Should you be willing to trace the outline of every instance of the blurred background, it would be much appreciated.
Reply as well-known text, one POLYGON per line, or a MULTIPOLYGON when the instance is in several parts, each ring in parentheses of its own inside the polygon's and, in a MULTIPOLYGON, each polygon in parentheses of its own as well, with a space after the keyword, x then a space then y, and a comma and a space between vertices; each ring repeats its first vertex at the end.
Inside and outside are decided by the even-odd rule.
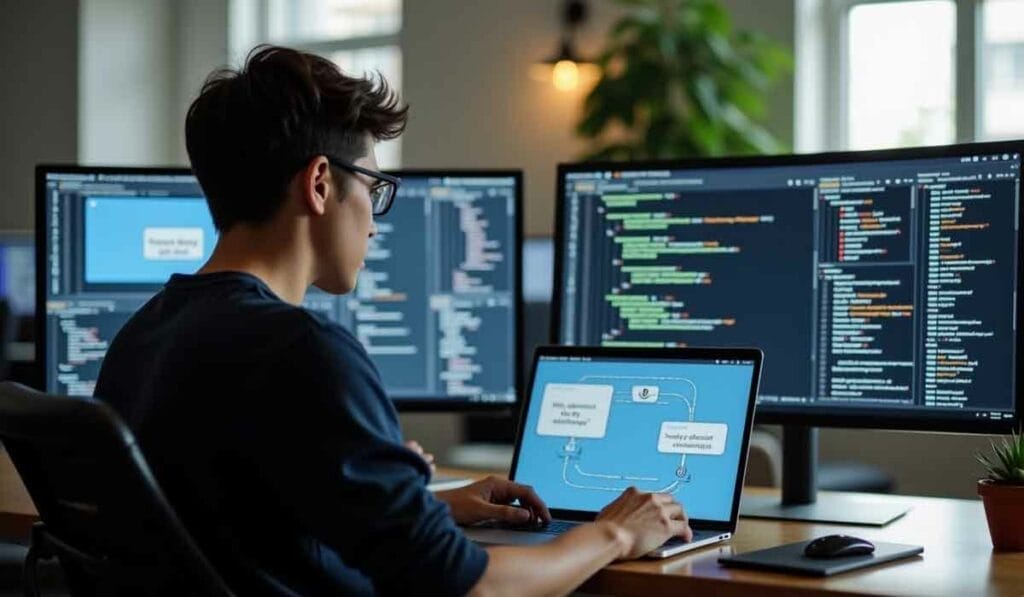
MULTIPOLYGON (((629 71, 619 33, 686 2, 504 0, 4 0, 0 22, 0 228, 0 244, 13 255, 1 276, 15 312, 30 318, 32 301, 25 283, 34 217, 34 165, 41 162, 116 165, 187 165, 183 135, 184 113, 211 69, 239 65, 253 45, 271 43, 301 48, 329 57, 350 73, 380 72, 412 107, 407 133, 377 149, 381 167, 507 167, 525 170, 525 287, 530 341, 543 342, 547 334, 546 305, 550 298, 556 164, 590 156, 651 157, 869 149, 1024 137, 1024 0, 726 0, 706 2, 686 31, 666 31, 693 39, 693 62, 668 73, 629 71), (645 85, 663 76, 677 77, 680 96, 659 101, 695 107, 692 115, 670 121, 681 130, 668 140, 658 137, 655 116, 632 127, 616 124, 615 111, 635 111, 645 85), (709 90, 708 68, 736 77, 737 84, 709 90), (637 96, 624 99, 607 80, 622 74, 637 96)), ((988 445, 985 437, 824 429, 820 457, 840 469, 862 471, 900 493, 972 497, 979 472, 972 453, 988 445)), ((463 440, 504 442, 513 434, 511 417, 403 414, 404 431, 446 461, 457 460, 463 440)), ((30 325, 24 325, 13 345, 12 367, 31 368, 30 325)), ((651 116, 664 107, 656 98, 639 107, 651 116)))

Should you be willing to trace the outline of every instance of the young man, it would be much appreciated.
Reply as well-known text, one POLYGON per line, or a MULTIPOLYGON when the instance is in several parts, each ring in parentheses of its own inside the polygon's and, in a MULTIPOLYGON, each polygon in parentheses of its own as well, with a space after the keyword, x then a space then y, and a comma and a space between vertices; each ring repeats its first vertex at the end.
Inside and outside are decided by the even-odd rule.
POLYGON ((373 142, 401 134, 407 114, 385 82, 346 77, 328 60, 284 48, 265 47, 253 52, 243 70, 214 72, 187 113, 186 140, 192 167, 205 193, 220 238, 209 261, 195 275, 177 275, 125 325, 106 355, 95 392, 121 413, 135 433, 166 494, 211 560, 238 593, 290 595, 387 593, 536 595, 568 592, 607 563, 644 554, 673 535, 690 536, 684 509, 669 496, 626 491, 593 522, 540 547, 478 547, 456 526, 495 518, 525 523, 551 519, 546 507, 530 488, 493 477, 462 489, 432 495, 427 489, 428 462, 403 445, 396 414, 364 349, 348 331, 300 307, 310 284, 337 295, 353 289, 375 227, 373 217, 387 212, 396 188, 377 172, 373 142))

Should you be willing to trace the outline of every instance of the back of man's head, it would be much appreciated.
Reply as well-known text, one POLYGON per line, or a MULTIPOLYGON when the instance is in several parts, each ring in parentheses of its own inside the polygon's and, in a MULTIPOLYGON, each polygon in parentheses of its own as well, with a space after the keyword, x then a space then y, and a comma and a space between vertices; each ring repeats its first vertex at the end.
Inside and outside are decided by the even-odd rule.
POLYGON ((352 162, 368 153, 367 139, 386 140, 400 135, 404 128, 408 111, 382 77, 366 79, 346 76, 333 62, 315 55, 281 47, 263 46, 255 48, 240 71, 225 69, 212 73, 188 111, 185 128, 186 144, 192 168, 205 194, 217 229, 223 233, 237 223, 260 224, 272 218, 284 202, 290 180, 313 156, 329 154, 352 162))

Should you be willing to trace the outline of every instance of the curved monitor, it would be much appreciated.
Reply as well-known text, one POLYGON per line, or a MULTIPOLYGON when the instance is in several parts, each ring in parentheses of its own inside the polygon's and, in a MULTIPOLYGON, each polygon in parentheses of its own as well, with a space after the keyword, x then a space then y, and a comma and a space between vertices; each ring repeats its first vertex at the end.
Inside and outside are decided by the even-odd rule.
POLYGON ((553 334, 563 344, 650 347, 705 346, 757 346, 766 353, 757 416, 762 423, 970 432, 1003 432, 1021 422, 1018 377, 1021 352, 1021 168, 1024 141, 865 152, 630 163, 569 164, 559 166, 553 334))
MULTIPOLYGON (((521 171, 404 171, 395 173, 404 180, 390 213, 377 221, 378 234, 373 240, 356 291, 340 298, 312 289, 303 305, 347 327, 361 340, 380 371, 386 389, 399 408, 427 409, 510 408, 517 398, 520 306, 521 171)), ((42 166, 37 168, 36 238, 37 304, 37 359, 43 376, 40 386, 50 393, 91 395, 108 344, 132 314, 162 287, 172 273, 192 273, 206 261, 216 242, 217 233, 198 182, 188 169, 42 166)))

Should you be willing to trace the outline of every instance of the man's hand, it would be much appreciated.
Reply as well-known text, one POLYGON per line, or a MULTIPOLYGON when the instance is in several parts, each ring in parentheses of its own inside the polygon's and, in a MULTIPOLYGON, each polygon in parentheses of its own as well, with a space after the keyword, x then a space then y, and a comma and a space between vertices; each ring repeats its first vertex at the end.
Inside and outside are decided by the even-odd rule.
POLYGON ((416 453, 423 458, 423 459, 429 466, 432 474, 436 473, 436 468, 433 454, 426 452, 419 443, 413 440, 410 440, 405 442, 404 446, 416 453))
POLYGON ((630 487, 598 514, 596 521, 614 524, 622 541, 622 552, 619 559, 629 559, 641 557, 658 547, 672 536, 678 536, 687 541, 692 540, 692 532, 688 524, 688 518, 681 504, 668 494, 639 492, 635 487, 630 487))
POLYGON ((447 491, 437 492, 435 496, 448 504, 457 523, 464 525, 491 520, 497 520, 518 524, 545 523, 550 522, 551 516, 547 507, 530 486, 518 484, 498 477, 491 476, 468 486, 447 491), (519 506, 511 505, 514 500, 519 500, 519 506))

